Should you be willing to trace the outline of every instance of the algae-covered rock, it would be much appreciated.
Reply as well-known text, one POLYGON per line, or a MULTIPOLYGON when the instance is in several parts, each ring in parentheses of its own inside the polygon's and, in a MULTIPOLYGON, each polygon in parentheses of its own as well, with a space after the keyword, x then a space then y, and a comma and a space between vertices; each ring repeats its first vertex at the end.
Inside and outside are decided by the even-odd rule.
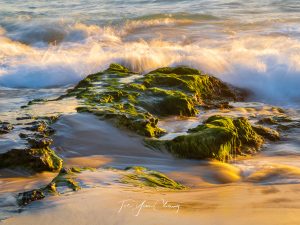
POLYGON ((51 181, 49 185, 47 185, 44 189, 45 191, 49 191, 55 193, 57 193, 57 187, 66 187, 74 191, 77 191, 81 189, 80 185, 78 183, 75 179, 75 173, 79 173, 84 169, 74 168, 69 168, 71 169, 66 168, 62 168, 57 176, 51 181))
POLYGON ((260 124, 275 125, 279 124, 278 123, 276 120, 271 117, 265 117, 263 118, 262 118, 256 123, 260 124))
POLYGON ((270 128, 269 128, 262 126, 258 125, 260 126, 253 126, 254 131, 258 134, 267 139, 271 141, 276 141, 280 140, 280 135, 277 131, 270 128))
POLYGON ((17 199, 17 204, 20 206, 25 206, 31 203, 32 202, 45 198, 45 195, 42 190, 36 189, 34 190, 28 191, 21 193, 18 194, 17 199))
POLYGON ((68 93, 60 98, 74 96, 79 99, 83 100, 81 106, 77 108, 78 112, 87 112, 92 113, 103 118, 112 120, 116 125, 124 127, 141 135, 149 137, 160 137, 165 131, 158 127, 158 121, 159 117, 172 115, 179 116, 194 116, 199 112, 200 108, 220 108, 229 107, 228 102, 238 100, 241 96, 238 90, 229 86, 213 76, 207 75, 195 69, 186 67, 162 68, 153 71, 143 76, 138 76, 123 66, 116 64, 111 64, 109 68, 105 71, 89 75, 81 81, 72 89, 68 90, 68 93), (126 78, 126 82, 121 81, 126 78), (133 75, 134 79, 128 79, 132 77, 133 75))
POLYGON ((19 167, 31 170, 36 172, 49 171, 59 171, 62 166, 62 159, 57 156, 54 151, 48 147, 41 148, 19 149, 14 149, 0 155, 0 168, 17 168, 19 167))
POLYGON ((27 125, 31 125, 30 126, 25 128, 27 130, 37 132, 44 135, 44 136, 48 136, 54 134, 55 131, 50 127, 46 121, 42 120, 37 120, 27 124, 27 125))
POLYGON ((180 90, 186 93, 191 93, 198 103, 203 104, 208 104, 212 103, 214 104, 219 101, 233 101, 239 99, 238 91, 237 92, 226 84, 215 77, 201 73, 200 71, 190 68, 184 67, 180 67, 172 68, 166 67, 168 68, 163 68, 153 71, 146 75, 143 80, 143 84, 147 87, 164 87, 167 89, 173 89, 180 90))
POLYGON ((20 206, 25 206, 29 204, 34 201, 40 200, 44 198, 49 195, 53 195, 60 194, 60 193, 57 188, 66 189, 70 189, 73 191, 77 191, 81 189, 80 185, 79 184, 76 180, 76 174, 80 173, 85 170, 92 170, 89 168, 81 168, 74 167, 70 168, 61 168, 61 169, 56 177, 47 185, 38 189, 36 189, 29 191, 24 192, 17 195, 17 204, 20 206))
POLYGON ((13 149, 5 153, 0 154, 0 168, 23 168, 27 169, 31 172, 53 171, 59 171, 62 166, 62 159, 58 156, 56 154, 54 150, 49 147, 53 141, 49 136, 54 133, 54 129, 48 126, 57 120, 58 116, 42 117, 34 118, 32 116, 28 117, 20 117, 19 120, 32 120, 24 124, 18 124, 22 130, 26 130, 26 133, 20 132, 19 137, 27 141, 27 147, 24 149, 13 149))
MULTIPOLYGON (((51 138, 28 138, 27 141, 31 148, 43 148, 47 147, 51 145, 53 141, 51 138)), ((22 134, 20 137, 24 137, 22 134)))
POLYGON ((121 181, 127 184, 131 184, 135 186, 143 187, 148 186, 146 187, 164 188, 178 190, 182 190, 187 188, 183 185, 169 178, 165 175, 157 171, 150 170, 146 168, 142 167, 136 167, 130 167, 125 169, 131 174, 126 174, 121 181))
POLYGON ((7 122, 1 122, 0 120, 0 135, 2 134, 6 134, 13 130, 14 129, 13 125, 7 122))
POLYGON ((166 148, 175 155, 180 157, 198 159, 203 159, 214 158, 223 161, 231 159, 236 155, 252 153, 257 151, 263 143, 263 138, 255 132, 252 126, 246 118, 232 118, 220 116, 212 116, 202 125, 190 130, 190 134, 177 137, 172 140, 165 142, 166 148))

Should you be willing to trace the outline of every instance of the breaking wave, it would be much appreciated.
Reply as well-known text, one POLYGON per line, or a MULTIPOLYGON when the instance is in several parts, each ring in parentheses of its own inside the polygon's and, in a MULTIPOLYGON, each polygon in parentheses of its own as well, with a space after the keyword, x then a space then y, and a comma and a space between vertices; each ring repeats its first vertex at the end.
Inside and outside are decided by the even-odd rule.
MULTIPOLYGON (((62 22, 55 25, 46 25, 41 22, 17 29, 13 32, 7 32, 4 28, 0 28, 0 85, 7 87, 39 88, 44 87, 62 86, 74 83, 91 73, 104 69, 112 62, 120 63, 137 72, 143 73, 159 67, 168 66, 185 65, 197 68, 207 73, 213 74, 222 79, 237 86, 251 89, 255 93, 255 97, 270 103, 282 104, 300 101, 300 41, 288 35, 263 35, 254 33, 250 35, 236 35, 236 31, 227 34, 227 38, 221 39, 212 37, 204 38, 201 32, 188 35, 184 31, 195 25, 193 18, 187 17, 159 15, 148 18, 143 18, 127 21, 122 25, 99 26, 80 23, 70 24, 62 22), (150 37, 144 36, 145 33, 152 33, 150 37)), ((219 20, 213 18, 208 20, 219 20)))

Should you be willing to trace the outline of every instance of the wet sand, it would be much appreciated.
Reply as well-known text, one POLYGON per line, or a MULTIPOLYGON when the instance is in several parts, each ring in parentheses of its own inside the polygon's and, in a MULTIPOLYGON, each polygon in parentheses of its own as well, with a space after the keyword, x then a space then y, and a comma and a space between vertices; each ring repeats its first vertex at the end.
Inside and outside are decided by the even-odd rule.
POLYGON ((72 195, 60 197, 53 197, 48 199, 42 203, 36 203, 41 209, 23 213, 20 216, 8 219, 2 224, 23 225, 42 224, 49 225, 73 224, 88 225, 109 225, 113 224, 146 225, 167 225, 171 224, 194 225, 251 225, 255 224, 274 225, 279 225, 283 224, 296 225, 300 224, 300 196, 299 198, 300 187, 291 185, 266 187, 264 186, 240 185, 229 185, 227 186, 217 186, 204 188, 182 192, 163 192, 123 188, 117 187, 96 188, 82 191, 72 195))
MULTIPOLYGON (((81 191, 52 197, 33 203, 21 213, 3 221, 2 224, 48 224, 55 225, 68 224, 72 225, 93 224, 109 225, 114 224, 150 225, 186 224, 220 225, 285 224, 300 224, 300 218, 300 169, 299 156, 270 155, 263 153, 248 159, 240 159, 230 164, 213 161, 203 161, 176 159, 167 153, 153 150, 144 146, 141 138, 112 126, 109 122, 102 121, 92 115, 86 114, 69 114, 61 117, 54 127, 57 131, 54 137, 54 145, 59 154, 63 156, 67 166, 88 166, 98 168, 96 172, 83 172, 78 178, 84 187, 81 191), (143 166, 166 173, 170 177, 191 188, 184 191, 167 191, 134 187, 119 183, 117 179, 122 172, 104 169, 110 167, 121 169, 134 165, 143 166)), ((28 190, 49 181, 54 174, 50 173, 27 177, 15 174, 15 178, 1 177, 1 185, 12 192, 28 190)))

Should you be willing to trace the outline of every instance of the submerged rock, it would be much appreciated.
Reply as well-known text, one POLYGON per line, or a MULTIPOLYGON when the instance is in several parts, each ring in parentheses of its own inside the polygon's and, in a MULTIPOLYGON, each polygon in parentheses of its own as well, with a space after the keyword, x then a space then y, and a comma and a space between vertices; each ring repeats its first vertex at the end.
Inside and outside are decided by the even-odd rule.
POLYGON ((258 124, 262 124, 273 125, 277 125, 278 123, 276 120, 270 117, 266 117, 261 119, 258 121, 258 124))
POLYGON ((7 122, 1 122, 0 120, 0 134, 6 134, 13 130, 14 129, 13 125, 7 122))
POLYGON ((36 190, 26 191, 28 192, 19 193, 17 197, 17 204, 20 206, 25 206, 31 203, 32 202, 45 198, 45 194, 41 190, 35 189, 36 190))
POLYGON ((72 189, 73 191, 77 191, 81 189, 80 185, 75 181, 75 173, 79 173, 84 170, 83 169, 77 168, 72 168, 68 169, 66 168, 62 168, 59 173, 51 182, 51 183, 44 188, 44 191, 49 191, 55 193, 57 193, 57 187, 66 187, 72 189))
POLYGON ((271 141, 276 141, 280 140, 280 135, 277 131, 270 128, 265 127, 261 126, 253 126, 254 131, 263 137, 271 141))
POLYGON ((130 172, 130 174, 126 174, 121 181, 122 182, 127 184, 131 184, 135 186, 143 187, 148 186, 146 187, 164 188, 178 190, 182 190, 187 188, 183 185, 169 178, 165 175, 159 172, 147 169, 148 168, 134 166, 136 167, 130 167, 125 169, 130 172))
POLYGON ((220 116, 212 116, 205 121, 204 124, 190 130, 190 134, 177 137, 169 141, 165 141, 165 145, 168 151, 179 157, 197 159, 203 159, 214 158, 223 161, 232 159, 235 156, 245 154, 254 153, 260 148, 263 143, 263 139, 260 135, 256 133, 252 126, 246 118, 232 118, 220 116))
POLYGON ((60 193, 57 189, 58 187, 67 189, 71 189, 73 191, 77 191, 81 189, 80 185, 78 183, 75 179, 76 178, 76 174, 81 172, 85 170, 93 170, 90 168, 81 168, 74 167, 70 168, 61 168, 60 171, 56 177, 47 185, 38 189, 36 189, 29 191, 24 192, 17 195, 17 204, 20 206, 25 206, 29 204, 34 201, 40 200, 44 198, 49 195, 53 195, 60 194, 60 193))
POLYGON ((111 119, 118 125, 126 128, 144 136, 151 137, 160 137, 165 131, 158 127, 158 117, 174 115, 183 116, 195 116, 201 108, 219 108, 229 107, 228 102, 242 99, 243 96, 241 91, 230 86, 212 76, 204 74, 196 69, 185 67, 165 68, 161 68, 139 77, 135 79, 131 79, 131 75, 136 75, 128 69, 118 64, 111 64, 109 68, 105 71, 90 75, 78 83, 75 88, 68 90, 67 94, 59 98, 74 96, 79 99, 83 100, 83 106, 77 108, 78 112, 89 112, 106 119, 111 119), (124 82, 122 79, 128 79, 124 82))

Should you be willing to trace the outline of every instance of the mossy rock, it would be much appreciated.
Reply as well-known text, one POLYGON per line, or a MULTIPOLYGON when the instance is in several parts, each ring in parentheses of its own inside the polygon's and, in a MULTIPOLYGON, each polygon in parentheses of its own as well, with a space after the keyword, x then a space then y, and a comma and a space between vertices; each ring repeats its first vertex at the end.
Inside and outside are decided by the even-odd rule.
POLYGON ((2 134, 6 134, 10 132, 14 129, 14 127, 11 123, 5 122, 1 122, 0 120, 0 135, 2 134))
POLYGON ((32 122, 27 124, 31 126, 25 128, 26 130, 40 133, 41 134, 46 137, 47 136, 51 135, 55 133, 54 129, 51 128, 48 123, 51 123, 44 120, 36 120, 32 122))
POLYGON ((0 155, 0 168, 19 168, 19 167, 31 170, 37 172, 49 171, 53 172, 61 170, 62 164, 62 159, 57 156, 54 151, 48 147, 41 148, 19 149, 14 149, 0 155))
POLYGON ((43 191, 38 189, 34 189, 34 190, 27 191, 22 193, 19 193, 17 196, 17 204, 20 206, 25 206, 31 203, 32 202, 45 198, 45 195, 43 191))
POLYGON ((239 99, 238 93, 234 89, 213 76, 207 75, 195 69, 186 67, 178 67, 172 68, 168 67, 155 70, 139 78, 133 79, 126 83, 121 83, 120 78, 132 76, 134 73, 124 66, 117 64, 111 64, 107 70, 95 74, 91 74, 81 81, 72 89, 68 90, 68 93, 62 97, 74 96, 79 99, 83 100, 83 105, 77 108, 78 112, 87 112, 92 113, 103 118, 112 120, 116 125, 124 127, 146 137, 160 137, 165 132, 157 125, 158 118, 172 115, 179 116, 195 116, 201 110, 200 107, 212 108, 221 107, 221 108, 228 107, 228 101, 233 101, 239 99))
POLYGON ((70 168, 61 168, 61 169, 56 177, 47 185, 38 189, 36 189, 17 194, 17 204, 20 206, 25 206, 35 201, 40 200, 44 198, 49 195, 55 195, 60 194, 60 193, 57 188, 60 187, 70 189, 73 191, 77 191, 81 189, 80 185, 79 184, 75 179, 76 178, 76 174, 80 173, 83 171, 88 170, 92 170, 92 168, 83 168, 74 167, 70 168))
POLYGON ((157 171, 150 170, 146 168, 142 167, 134 166, 136 167, 129 167, 125 169, 131 174, 126 174, 121 181, 123 183, 129 184, 140 187, 146 187, 163 188, 177 190, 182 190, 187 188, 183 185, 169 178, 165 175, 157 171))
POLYGON ((258 134, 267 139, 271 141, 276 141, 280 140, 280 135, 277 131, 267 127, 262 126, 258 125, 260 126, 253 126, 254 131, 258 134))
POLYGON ((59 173, 50 183, 50 184, 45 187, 44 190, 52 193, 57 193, 57 187, 66 187, 74 191, 77 191, 81 189, 80 185, 79 184, 75 179, 75 175, 76 173, 80 173, 85 169, 79 168, 69 168, 71 169, 66 168, 62 168, 59 173))
POLYGON ((186 93, 191 93, 193 97, 197 99, 200 104, 210 104, 211 101, 219 101, 217 100, 226 101, 236 101, 239 97, 234 89, 233 89, 223 82, 215 77, 209 75, 203 74, 199 71, 189 68, 182 68, 178 67, 176 68, 164 68, 164 70, 156 70, 149 73, 143 78, 143 82, 144 86, 148 87, 158 87, 175 90, 180 90, 186 93), (177 72, 175 71, 183 69, 186 73, 171 73, 171 71, 177 72), (189 70, 192 73, 187 73, 189 70))
POLYGON ((263 143, 263 138, 255 132, 252 126, 246 118, 234 118, 219 116, 212 116, 202 125, 190 130, 190 134, 177 137, 169 141, 165 141, 165 145, 168 151, 179 157, 197 159, 207 159, 211 158, 221 160, 219 161, 224 161, 232 159, 237 155, 247 154, 257 152, 263 143))
POLYGON ((256 123, 260 124, 269 125, 276 125, 279 123, 271 117, 265 117, 261 119, 256 123))

